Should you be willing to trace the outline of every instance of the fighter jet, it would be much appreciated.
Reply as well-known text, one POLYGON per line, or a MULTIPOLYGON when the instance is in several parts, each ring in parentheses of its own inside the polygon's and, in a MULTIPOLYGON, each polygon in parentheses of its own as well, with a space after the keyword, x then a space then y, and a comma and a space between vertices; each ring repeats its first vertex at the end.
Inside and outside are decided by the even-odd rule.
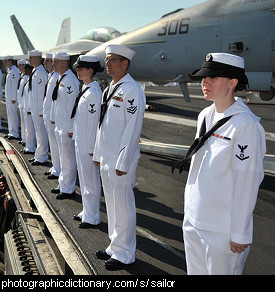
POLYGON ((92 49, 102 44, 103 43, 113 39, 121 35, 121 33, 115 29, 110 27, 98 27, 100 28, 95 28, 90 30, 80 39, 76 41, 62 44, 58 45, 54 48, 50 49, 49 52, 57 52, 61 51, 66 52, 71 55, 77 55, 84 54, 88 52, 92 49))
MULTIPOLYGON (((195 81, 189 76, 193 71, 201 66, 207 54, 213 52, 226 52, 238 55, 244 58, 246 70, 249 81, 249 91, 259 91, 261 99, 269 100, 274 97, 275 89, 275 0, 248 1, 244 0, 208 0, 187 9, 181 9, 165 15, 160 20, 103 44, 97 47, 87 54, 97 54, 102 63, 105 57, 105 47, 110 44, 121 44, 132 49, 137 52, 130 67, 130 73, 137 81, 150 81, 156 84, 165 84, 171 82, 179 82, 186 101, 191 101, 186 83, 195 81)), ((98 74, 98 77, 105 78, 106 76, 98 74)))
POLYGON ((26 34, 22 28, 20 24, 15 16, 16 15, 11 15, 10 18, 12 23, 14 27, 14 29, 21 47, 23 54, 28 54, 28 51, 35 49, 33 45, 26 34))
MULTIPOLYGON (((115 29, 110 27, 104 27, 92 29, 87 32, 82 38, 76 41, 71 42, 71 18, 65 18, 62 23, 57 42, 56 47, 55 47, 46 51, 48 52, 53 52, 64 51, 72 55, 77 54, 77 55, 86 53, 104 42, 111 40, 121 35, 121 33, 115 29)), ((14 15, 12 15, 11 18, 15 31, 24 54, 27 54, 28 51, 33 49, 33 45, 32 45, 23 29, 14 15)))
MULTIPOLYGON (((71 65, 75 62, 77 58, 80 54, 84 54, 105 42, 112 40, 117 37, 121 35, 121 33, 115 29, 111 27, 101 27, 92 29, 87 32, 81 39, 71 42, 71 18, 65 18, 62 23, 57 42, 56 47, 42 52, 44 53, 49 52, 54 52, 63 51, 68 53, 71 57, 71 65)), ((14 56, 14 60, 23 59, 28 59, 27 52, 35 48, 32 44, 19 22, 13 14, 11 17, 10 17, 19 42, 24 55, 20 55, 14 56)), ((4 57, 3 55, 0 59, 0 68, 2 72, 6 72, 6 69, 2 61, 4 57)))

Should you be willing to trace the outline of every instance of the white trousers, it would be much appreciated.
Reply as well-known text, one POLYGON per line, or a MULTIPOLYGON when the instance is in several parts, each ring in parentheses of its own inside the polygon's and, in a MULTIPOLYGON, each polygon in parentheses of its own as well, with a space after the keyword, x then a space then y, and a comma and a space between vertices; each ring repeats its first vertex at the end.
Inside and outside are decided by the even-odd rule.
POLYGON ((249 252, 249 246, 243 253, 233 253, 230 249, 230 234, 212 232, 198 229, 193 226, 188 220, 184 220, 183 224, 183 228, 185 251, 187 267, 187 273, 190 275, 241 275, 243 271, 244 265, 249 252))
POLYGON ((49 118, 44 116, 43 115, 44 123, 45 127, 48 134, 48 138, 51 156, 52 168, 49 170, 51 174, 56 175, 54 176, 59 176, 60 174, 61 169, 60 168, 60 161, 58 147, 55 132, 55 124, 52 124, 49 118))
POLYGON ((20 118, 21 132, 21 139, 25 144, 26 140, 26 135, 25 124, 25 120, 24 116, 23 109, 22 107, 19 107, 20 118))
POLYGON ((59 177, 59 186, 60 192, 72 194, 75 190, 76 178, 76 164, 75 149, 74 142, 75 141, 70 138, 69 138, 67 133, 63 134, 59 134, 56 129, 55 131, 58 147, 60 160, 60 164, 61 170, 59 177))
POLYGON ((83 211, 78 215, 82 220, 84 222, 96 225, 100 224, 100 214, 101 192, 101 183, 100 178, 99 167, 95 165, 93 161, 93 157, 89 155, 86 141, 75 141, 75 149, 77 166, 81 192, 83 208, 83 211))
POLYGON ((48 161, 48 153, 49 149, 48 144, 48 138, 47 131, 46 131, 43 118, 38 115, 39 114, 33 114, 32 112, 32 116, 35 130, 37 145, 34 158, 36 159, 34 160, 42 163, 48 161))
POLYGON ((25 144, 26 144, 24 149, 27 151, 31 152, 35 152, 36 146, 36 139, 34 126, 31 114, 29 114, 25 111, 23 111, 24 115, 25 123, 25 134, 26 140, 25 144))
POLYGON ((7 113, 8 125, 9 135, 10 135, 16 138, 19 138, 19 127, 18 108, 18 104, 16 101, 14 104, 9 100, 6 99, 6 105, 7 113))
POLYGON ((122 176, 117 176, 115 170, 116 159, 105 159, 101 157, 100 169, 104 194, 107 208, 108 226, 108 232, 111 242, 106 251, 111 257, 123 263, 128 264, 135 262, 136 238, 136 214, 135 199, 133 190, 135 182, 136 170, 138 163, 138 159, 133 160, 127 174, 122 176))

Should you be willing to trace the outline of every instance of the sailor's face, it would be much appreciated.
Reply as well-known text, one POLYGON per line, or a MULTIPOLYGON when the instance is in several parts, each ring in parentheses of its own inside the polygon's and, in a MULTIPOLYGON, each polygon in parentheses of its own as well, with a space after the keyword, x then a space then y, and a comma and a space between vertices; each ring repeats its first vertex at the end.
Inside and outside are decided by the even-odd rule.
POLYGON ((108 75, 113 76, 118 75, 125 71, 124 62, 125 60, 122 59, 122 57, 116 54, 108 54, 106 57, 105 61, 107 73, 108 75))
POLYGON ((215 101, 216 100, 228 95, 231 88, 231 79, 223 77, 217 77, 213 78, 209 77, 206 77, 202 79, 201 85, 205 100, 215 101))
POLYGON ((46 58, 44 61, 44 66, 48 71, 52 66, 52 59, 50 59, 46 58))
POLYGON ((35 64, 35 57, 33 56, 29 56, 29 61, 32 66, 35 64))
POLYGON ((57 73, 61 74, 66 71, 65 69, 66 65, 66 62, 62 60, 57 59, 53 59, 53 63, 52 64, 54 69, 57 73))
POLYGON ((93 72, 91 68, 88 69, 88 68, 81 67, 76 69, 77 75, 80 80, 84 80, 89 79, 93 72))

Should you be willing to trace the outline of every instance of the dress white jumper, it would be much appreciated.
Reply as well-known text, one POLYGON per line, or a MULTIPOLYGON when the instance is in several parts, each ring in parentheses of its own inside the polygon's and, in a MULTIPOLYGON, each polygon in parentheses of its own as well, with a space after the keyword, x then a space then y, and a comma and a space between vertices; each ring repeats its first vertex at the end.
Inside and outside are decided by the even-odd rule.
POLYGON ((25 144, 26 140, 26 132, 24 115, 23 110, 23 91, 26 83, 29 77, 28 75, 24 74, 20 76, 17 93, 17 97, 18 107, 20 115, 21 131, 21 139, 25 144))
POLYGON ((54 130, 55 130, 55 125, 51 123, 50 117, 51 109, 53 103, 52 96, 53 90, 56 84, 57 79, 59 78, 59 74, 58 73, 53 71, 53 72, 49 73, 48 78, 48 82, 46 88, 46 94, 44 98, 43 105, 43 114, 44 124, 48 134, 48 138, 50 149, 52 166, 50 170, 49 169, 50 173, 56 176, 59 176, 60 172, 60 161, 59 156, 58 147, 54 130))
POLYGON ((16 138, 19 138, 19 121, 18 114, 17 109, 18 111, 17 98, 17 91, 18 83, 20 76, 20 74, 16 66, 15 67, 14 65, 9 68, 6 76, 5 91, 5 97, 7 114, 8 124, 9 136, 12 136, 16 138))
MULTIPOLYGON (((133 190, 135 182, 136 169, 140 155, 139 141, 143 120, 146 102, 146 98, 139 84, 128 74, 117 82, 122 83, 110 100, 106 114, 97 135, 94 157, 94 161, 100 161, 100 167, 103 189, 107 207, 108 225, 108 231, 111 242, 106 251, 113 258, 118 260, 123 263, 128 264, 135 261, 136 238, 136 214, 134 194, 133 190), (128 173, 120 177, 116 175, 115 169, 128 173)), ((109 95, 114 87, 112 82, 110 86, 109 95)))
MULTIPOLYGON (((230 249, 230 241, 242 244, 248 244, 252 243, 253 220, 252 215, 256 203, 259 186, 264 177, 263 160, 266 151, 265 132, 258 119, 243 102, 241 98, 236 98, 236 102, 224 112, 224 117, 234 115, 231 119, 221 127, 206 141, 204 145, 192 158, 189 174, 185 190, 185 201, 184 216, 196 229, 215 233, 228 234, 228 249, 230 249)), ((204 118, 206 116, 206 132, 211 128, 215 111, 214 104, 200 112, 198 119, 197 138, 204 118)))
POLYGON ((31 84, 32 84, 30 92, 31 112, 33 120, 36 136, 37 145, 34 158, 36 162, 37 161, 42 163, 48 161, 48 137, 46 129, 44 124, 43 117, 43 103, 45 90, 45 86, 47 82, 48 74, 42 65, 40 65, 36 68, 33 68, 33 72, 31 84))
POLYGON ((76 175, 76 162, 74 141, 68 137, 68 133, 73 133, 73 120, 71 119, 71 115, 75 102, 75 100, 79 92, 79 81, 69 68, 63 75, 59 77, 59 81, 65 73, 66 75, 61 81, 58 88, 58 92, 57 99, 53 102, 50 119, 55 122, 55 131, 58 147, 59 152, 60 162, 61 171, 59 177, 59 184, 60 192, 65 193, 71 194, 75 191, 76 175))
POLYGON ((83 211, 78 216, 83 220, 81 221, 95 225, 100 224, 100 213, 101 185, 99 169, 93 161, 93 157, 88 154, 94 154, 94 147, 99 120, 101 107, 101 101, 102 93, 99 84, 96 82, 92 82, 87 85, 83 85, 83 90, 88 87, 89 87, 80 98, 74 118, 73 131, 73 140, 75 140, 75 147, 77 166, 83 205, 83 211))

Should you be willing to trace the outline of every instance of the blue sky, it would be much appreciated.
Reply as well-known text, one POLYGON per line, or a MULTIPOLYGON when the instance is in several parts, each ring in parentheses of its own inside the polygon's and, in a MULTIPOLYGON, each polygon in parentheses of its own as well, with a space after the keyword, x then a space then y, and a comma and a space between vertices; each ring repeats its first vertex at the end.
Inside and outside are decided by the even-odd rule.
POLYGON ((44 51, 55 47, 61 25, 63 18, 71 17, 71 40, 74 41, 82 37, 89 29, 104 26, 109 26, 114 28, 121 32, 128 32, 158 20, 162 15, 180 8, 188 8, 206 0, 138 0, 134 1, 124 0, 104 0, 100 1, 92 0, 6 0, 0 0, 0 35, 1 39, 0 46, 0 56, 22 54, 22 51, 10 20, 10 16, 14 14, 30 39, 36 49, 44 51))

